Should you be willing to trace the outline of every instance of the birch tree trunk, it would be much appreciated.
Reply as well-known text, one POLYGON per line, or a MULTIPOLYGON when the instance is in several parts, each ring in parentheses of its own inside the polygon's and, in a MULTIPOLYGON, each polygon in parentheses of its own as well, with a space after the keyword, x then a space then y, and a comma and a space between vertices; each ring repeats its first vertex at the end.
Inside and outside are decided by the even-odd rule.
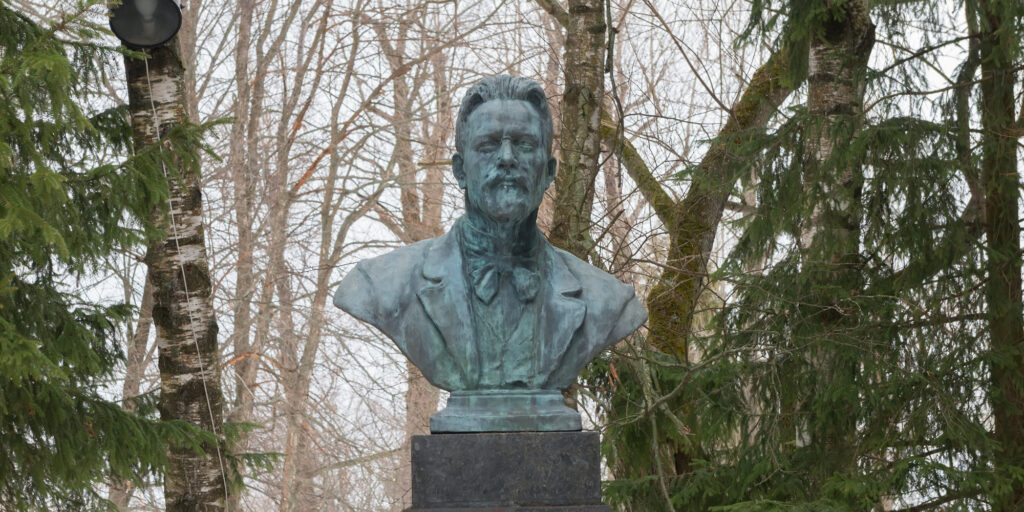
POLYGON ((589 259, 594 243, 590 233, 594 196, 595 181, 600 169, 602 104, 604 100, 604 75, 606 39, 605 0, 570 0, 568 6, 564 62, 565 86, 561 104, 560 165, 555 178, 555 203, 549 240, 554 244, 585 260, 589 259))
MULTIPOLYGON (((156 212, 153 220, 166 232, 166 239, 153 243, 149 248, 146 259, 153 288, 153 323, 156 328, 161 381, 160 412, 164 420, 183 420, 221 436, 222 430, 222 398, 216 324, 212 308, 211 283, 205 247, 199 167, 196 160, 178 159, 177 169, 168 169, 170 207, 168 213, 156 212)), ((150 51, 148 69, 145 61, 126 59, 134 142, 137 147, 157 143, 159 136, 187 120, 185 101, 184 71, 175 42, 150 51)), ((170 447, 169 464, 164 485, 167 512, 224 510, 226 495, 226 480, 220 438, 216 444, 207 444, 199 454, 187 447, 170 447)))
POLYGON ((860 256, 861 194, 863 171, 861 164, 840 156, 850 145, 863 122, 862 104, 865 92, 867 65, 874 41, 874 26, 869 17, 870 3, 866 0, 846 3, 841 11, 828 16, 817 36, 810 40, 807 107, 808 113, 807 158, 803 172, 806 190, 815 190, 812 211, 800 236, 806 273, 816 284, 806 318, 811 318, 817 346, 812 348, 812 365, 819 377, 817 387, 807 399, 805 423, 797 426, 797 446, 812 444, 817 453, 827 455, 818 475, 811 475, 820 483, 835 474, 855 468, 857 461, 856 426, 858 399, 856 390, 861 348, 848 340, 857 322, 857 311, 848 298, 863 288, 860 256))

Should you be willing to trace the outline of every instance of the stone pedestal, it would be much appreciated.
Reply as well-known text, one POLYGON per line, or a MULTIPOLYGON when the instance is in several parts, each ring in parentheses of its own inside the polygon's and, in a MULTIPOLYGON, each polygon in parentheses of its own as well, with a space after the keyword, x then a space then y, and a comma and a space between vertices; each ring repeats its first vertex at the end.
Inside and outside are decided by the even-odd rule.
POLYGON ((407 512, 608 512, 609 508, 601 503, 599 436, 597 432, 517 432, 436 434, 412 437, 412 506, 407 512))

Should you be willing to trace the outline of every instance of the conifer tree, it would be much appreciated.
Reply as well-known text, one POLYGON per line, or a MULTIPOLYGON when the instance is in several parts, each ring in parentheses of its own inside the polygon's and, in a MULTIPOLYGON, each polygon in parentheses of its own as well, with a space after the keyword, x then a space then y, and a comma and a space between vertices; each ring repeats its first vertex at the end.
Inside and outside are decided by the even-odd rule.
MULTIPOLYGON (((131 141, 126 109, 119 107, 91 113, 85 93, 89 82, 98 78, 100 59, 119 59, 116 50, 93 43, 100 31, 85 20, 87 11, 101 3, 88 1, 45 28, 0 0, 0 510, 97 510, 109 505, 96 493, 96 484, 108 477, 141 483, 165 466, 168 444, 190 446, 209 437, 182 423, 156 421, 154 403, 142 401, 129 413, 101 390, 124 359, 113 329, 133 313, 128 306, 93 303, 76 290, 80 280, 96 270, 106 255, 143 244, 158 233, 145 219, 166 200, 167 188, 159 166, 159 153, 147 149, 130 156, 131 141)), ((196 130, 182 129, 168 135, 166 142, 176 155, 195 155, 196 130)))
POLYGON ((1018 113, 1023 3, 1017 2, 965 2, 957 18, 969 21, 947 31, 905 27, 940 27, 950 14, 929 2, 869 3, 849 0, 830 2, 753 2, 753 26, 766 36, 779 32, 778 47, 790 49, 789 78, 809 77, 797 95, 807 100, 785 111, 785 121, 765 133, 750 133, 737 150, 735 176, 759 175, 754 212, 734 223, 743 235, 721 268, 710 278, 729 293, 708 337, 680 340, 698 346, 703 359, 685 366, 656 351, 642 352, 635 363, 648 379, 607 380, 618 415, 606 438, 609 460, 627 468, 608 488, 611 499, 627 510, 792 510, 1019 510, 1022 505, 1022 377, 1018 150, 1022 116, 1018 113), (947 75, 956 82, 937 90, 926 81, 936 53, 955 45, 965 48, 963 63, 947 75), (880 69, 865 68, 871 39, 830 36, 864 34, 871 21, 878 24, 878 41, 902 50, 880 69), (684 473, 650 472, 669 453, 682 444, 692 456, 684 473), (857 83, 866 85, 870 110, 858 96, 857 83), (846 77, 827 61, 862 73, 846 77))

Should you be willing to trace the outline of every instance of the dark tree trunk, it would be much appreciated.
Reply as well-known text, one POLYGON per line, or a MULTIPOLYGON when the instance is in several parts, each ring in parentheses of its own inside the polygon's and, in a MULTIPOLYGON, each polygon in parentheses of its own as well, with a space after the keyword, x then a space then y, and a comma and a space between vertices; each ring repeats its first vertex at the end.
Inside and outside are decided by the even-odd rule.
MULTIPOLYGON (((691 187, 682 201, 674 200, 631 143, 620 131, 615 120, 607 113, 603 113, 600 134, 606 146, 618 148, 620 162, 668 232, 669 250, 661 275, 647 296, 648 320, 648 343, 659 350, 675 355, 686 362, 688 354, 688 340, 693 323, 693 315, 706 284, 707 268, 720 219, 741 169, 733 148, 743 143, 743 133, 763 128, 778 108, 790 95, 794 85, 785 81, 788 52, 784 49, 775 53, 754 74, 740 98, 731 108, 730 118, 718 133, 718 137, 699 164, 691 187)), ((668 458, 675 474, 690 472, 691 453, 679 446, 671 446, 668 458)), ((566 12, 555 0, 535 0, 555 19, 568 28, 579 14, 566 12)), ((653 474, 658 468, 628 468, 644 474, 653 474)), ((567 50, 565 68, 573 68, 568 59, 570 55, 567 50)), ((566 174, 564 159, 558 174, 566 174)))
POLYGON ((1017 53, 1011 3, 1019 0, 979 2, 981 33, 980 49, 982 76, 982 184, 985 194, 985 231, 987 250, 987 278, 986 291, 989 319, 991 385, 990 396, 995 424, 995 438, 999 445, 994 462, 998 482, 991 491, 993 512, 1019 511, 1024 504, 1024 484, 1018 472, 1024 467, 1024 334, 1021 299, 1022 289, 1019 208, 1020 195, 1014 118, 1015 60, 1017 53))
MULTIPOLYGON (((718 226, 741 167, 733 151, 734 147, 742 144, 742 134, 765 126, 778 107, 792 92, 792 86, 785 83, 784 78, 788 53, 781 49, 755 72, 741 97, 732 107, 732 115, 719 132, 718 137, 699 164, 690 188, 682 201, 676 202, 668 195, 629 142, 622 140, 622 163, 665 226, 670 238, 667 258, 661 275, 647 296, 649 343, 658 349, 686 359, 695 310, 706 283, 707 269, 718 226)), ((614 124, 608 119, 602 128, 611 145, 615 133, 614 124)))

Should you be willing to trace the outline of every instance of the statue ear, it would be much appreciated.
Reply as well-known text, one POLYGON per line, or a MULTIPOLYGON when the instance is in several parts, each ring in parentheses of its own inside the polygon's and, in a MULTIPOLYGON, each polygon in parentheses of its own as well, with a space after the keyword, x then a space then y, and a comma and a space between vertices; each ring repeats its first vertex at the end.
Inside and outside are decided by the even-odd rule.
POLYGON ((558 162, 556 158, 550 157, 547 163, 547 173, 545 177, 547 182, 548 187, 552 183, 555 177, 557 168, 557 164, 558 162))
POLYGON ((462 189, 466 189, 466 180, 465 171, 463 167, 463 160, 462 155, 458 153, 454 153, 452 157, 452 170, 460 188, 462 189))

